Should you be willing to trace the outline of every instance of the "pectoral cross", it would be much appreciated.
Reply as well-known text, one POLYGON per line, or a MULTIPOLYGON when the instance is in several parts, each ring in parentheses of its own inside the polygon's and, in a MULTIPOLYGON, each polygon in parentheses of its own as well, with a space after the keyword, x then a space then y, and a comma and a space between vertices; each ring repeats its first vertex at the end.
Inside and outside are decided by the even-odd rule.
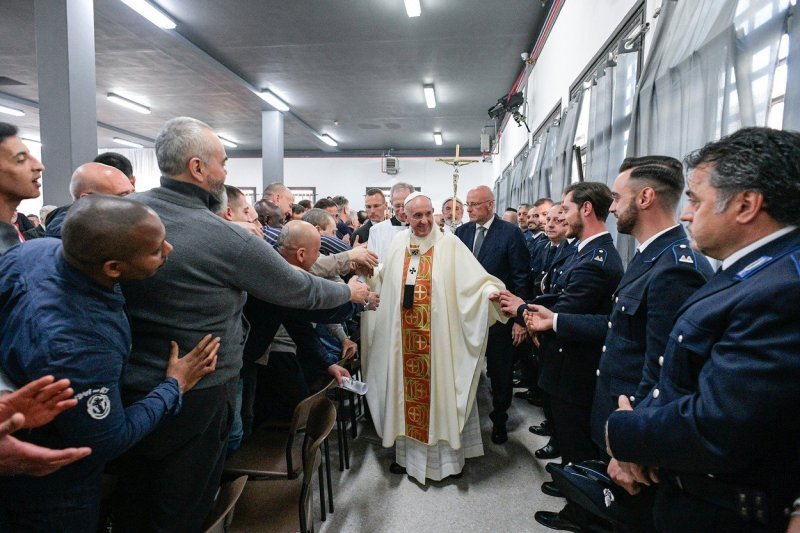
POLYGON ((440 158, 436 159, 437 162, 441 162, 451 166, 453 166, 453 198, 451 206, 451 211, 453 215, 453 224, 456 211, 457 191, 459 176, 459 167, 478 162, 480 160, 470 159, 460 159, 459 155, 460 153, 460 145, 456 144, 455 158, 440 158))

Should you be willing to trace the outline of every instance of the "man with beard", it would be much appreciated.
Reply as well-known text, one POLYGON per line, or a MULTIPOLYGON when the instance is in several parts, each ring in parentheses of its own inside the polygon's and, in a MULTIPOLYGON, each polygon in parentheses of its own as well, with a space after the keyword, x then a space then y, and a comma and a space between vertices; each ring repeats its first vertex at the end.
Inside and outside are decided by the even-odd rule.
POLYGON ((216 215, 227 172, 225 148, 209 125, 188 117, 179 117, 166 122, 155 142, 156 158, 163 174, 160 187, 135 195, 135 199, 151 207, 162 219, 174 248, 170 261, 153 278, 122 283, 132 325, 133 347, 124 377, 124 399, 129 403, 138 400, 162 378, 169 356, 165 343, 174 338, 181 345, 193 346, 207 331, 222 338, 216 372, 206 377, 184 399, 180 415, 172 417, 127 454, 118 489, 115 517, 122 528, 135 531, 156 530, 197 531, 211 507, 221 478, 227 438, 232 420, 243 349, 249 326, 241 315, 247 294, 266 302, 301 309, 334 308, 349 301, 365 303, 368 293, 366 285, 355 283, 347 285, 329 282, 292 268, 262 239, 216 215))
MULTIPOLYGON (((712 270, 706 259, 691 250, 685 231, 676 219, 676 210, 684 185, 682 164, 672 157, 648 156, 624 160, 613 186, 614 201, 609 209, 617 218, 617 228, 620 233, 633 235, 639 246, 614 294, 613 308, 610 316, 561 313, 555 315, 545 307, 534 305, 526 318, 530 330, 540 332, 553 329, 558 338, 605 338, 599 365, 591 418, 592 438, 600 451, 605 449, 604 427, 608 416, 617 409, 619 396, 624 395, 636 406, 656 384, 675 310, 712 276, 712 270)), ((642 512, 628 514, 629 525, 645 531, 654 529, 649 520, 652 502, 652 492, 637 498, 630 503, 642 512), (635 523, 644 516, 646 523, 635 523)), ((573 525, 576 513, 569 503, 563 512, 557 513, 541 511, 534 516, 538 522, 555 529, 573 525)), ((611 471, 619 470, 616 460, 612 460, 611 471)), ((627 481, 628 487, 634 481, 631 477, 627 481)), ((623 520, 621 513, 616 515, 617 520, 623 520)))

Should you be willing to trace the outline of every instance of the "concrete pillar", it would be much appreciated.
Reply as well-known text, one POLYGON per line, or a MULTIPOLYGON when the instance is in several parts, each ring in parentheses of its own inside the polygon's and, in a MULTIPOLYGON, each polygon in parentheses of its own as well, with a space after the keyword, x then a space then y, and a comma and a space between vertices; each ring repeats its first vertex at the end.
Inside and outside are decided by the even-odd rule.
POLYGON ((77 166, 93 159, 97 154, 96 91, 93 0, 34 0, 39 99, 39 112, 43 162, 46 167, 43 179, 44 204, 64 205, 72 201, 68 188, 70 176, 77 166))
POLYGON ((277 111, 262 111, 262 190, 272 182, 284 182, 284 117, 282 113, 277 111))

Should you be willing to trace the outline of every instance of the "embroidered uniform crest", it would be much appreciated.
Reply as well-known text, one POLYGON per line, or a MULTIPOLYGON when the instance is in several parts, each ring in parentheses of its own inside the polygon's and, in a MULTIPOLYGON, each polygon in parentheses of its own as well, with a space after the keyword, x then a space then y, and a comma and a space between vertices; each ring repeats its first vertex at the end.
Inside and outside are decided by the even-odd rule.
POLYGON ((605 250, 601 249, 596 250, 596 251, 592 261, 597 261, 603 263, 605 262, 606 257, 605 250))
POLYGON ((691 256, 685 255, 681 255, 679 259, 679 262, 691 264, 694 264, 694 261, 691 256))
POLYGON ((105 394, 96 394, 87 399, 87 412, 93 419, 100 420, 108 416, 110 412, 111 406, 109 397, 105 394))

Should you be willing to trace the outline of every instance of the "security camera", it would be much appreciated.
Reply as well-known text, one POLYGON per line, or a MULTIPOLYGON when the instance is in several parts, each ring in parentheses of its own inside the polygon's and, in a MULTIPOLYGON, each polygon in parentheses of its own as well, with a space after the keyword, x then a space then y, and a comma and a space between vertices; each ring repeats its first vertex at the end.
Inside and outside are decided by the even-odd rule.
POLYGON ((521 60, 525 62, 526 60, 527 62, 530 57, 530 54, 526 52, 524 52, 520 54, 521 58, 521 60))

